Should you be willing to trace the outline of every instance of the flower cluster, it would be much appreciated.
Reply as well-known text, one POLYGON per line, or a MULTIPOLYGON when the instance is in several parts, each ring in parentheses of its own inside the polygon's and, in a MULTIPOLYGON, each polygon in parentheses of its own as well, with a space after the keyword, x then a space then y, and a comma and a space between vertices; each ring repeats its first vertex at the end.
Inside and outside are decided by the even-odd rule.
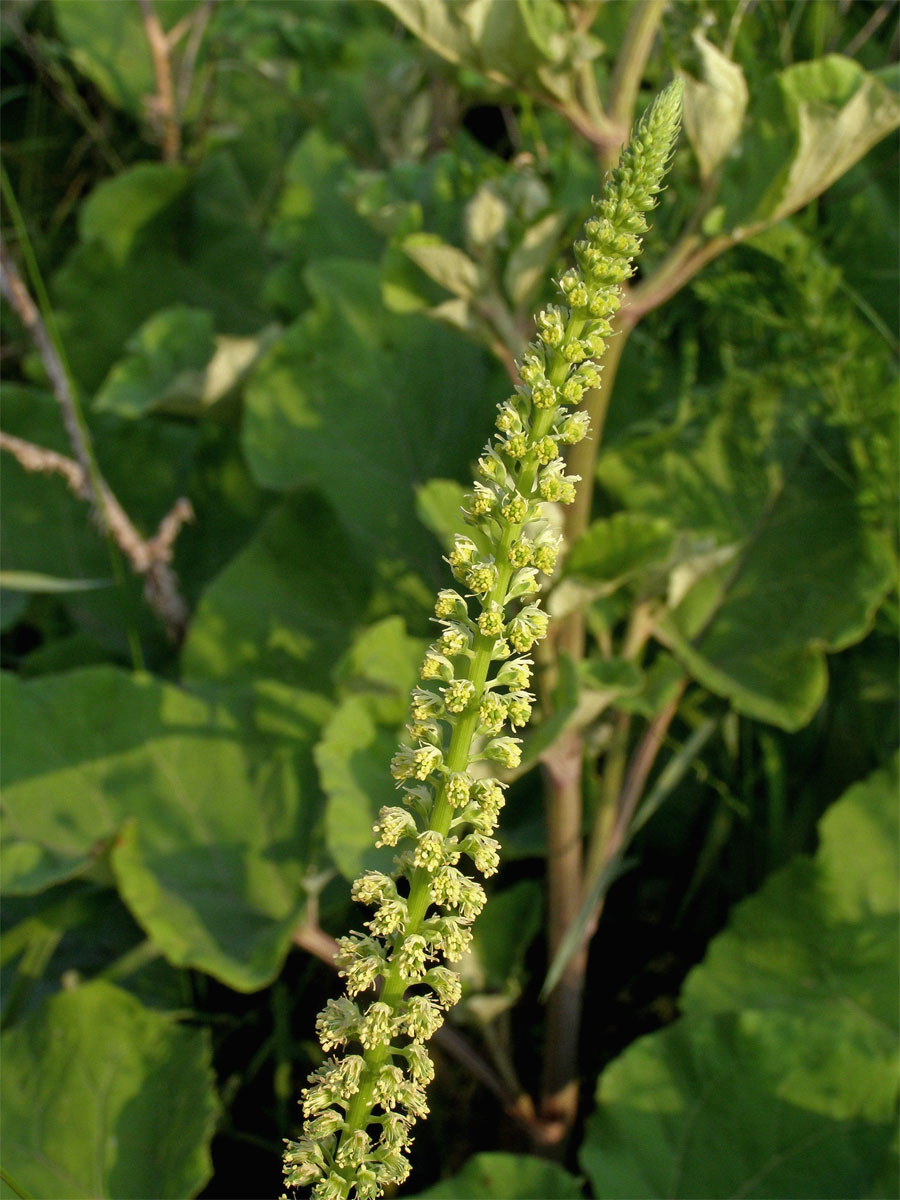
POLYGON ((507 731, 525 726, 531 714, 532 649, 547 633, 548 619, 537 598, 541 577, 553 574, 560 546, 543 509, 546 503, 571 504, 578 478, 567 473, 561 450, 588 435, 587 414, 570 411, 600 379, 594 360, 601 355, 643 234, 674 144, 680 116, 680 85, 664 91, 641 122, 575 247, 576 264, 558 283, 564 304, 550 306, 537 317, 537 334, 519 366, 521 386, 499 406, 495 435, 478 461, 478 476, 464 512, 472 535, 458 537, 447 559, 458 587, 439 592, 434 611, 440 634, 427 651, 411 702, 408 744, 400 746, 391 764, 401 803, 382 809, 374 831, 380 846, 399 847, 392 876, 367 871, 353 886, 353 899, 369 910, 364 932, 341 939, 338 963, 348 995, 326 1004, 316 1028, 324 1053, 340 1052, 312 1074, 303 1101, 304 1137, 288 1144, 284 1168, 287 1187, 312 1186, 315 1200, 371 1200, 406 1179, 412 1125, 428 1113, 425 1089, 434 1072, 425 1044, 460 997, 459 977, 442 963, 457 963, 470 945, 472 924, 486 901, 478 876, 497 871, 499 843, 494 838, 505 788, 474 766, 485 760, 513 770, 521 762, 520 740, 507 731))

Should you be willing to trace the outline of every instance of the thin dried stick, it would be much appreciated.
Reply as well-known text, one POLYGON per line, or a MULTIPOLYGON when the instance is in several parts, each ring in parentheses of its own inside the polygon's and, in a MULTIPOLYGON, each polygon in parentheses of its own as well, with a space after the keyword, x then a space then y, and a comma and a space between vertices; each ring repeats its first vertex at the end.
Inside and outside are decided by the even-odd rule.
MULTIPOLYGON (((92 480, 92 459, 89 447, 78 419, 76 407, 67 372, 41 315, 2 240, 0 240, 0 290, 15 310, 38 351, 51 384, 52 391, 60 407, 62 419, 68 439, 78 464, 82 468, 89 488, 92 480)), ((88 492, 87 499, 97 500, 88 492)))
POLYGON ((172 75, 170 55, 170 44, 151 0, 137 0, 142 16, 145 33, 152 58, 157 91, 150 107, 162 126, 162 153, 164 162, 178 162, 181 145, 181 134, 172 75))
POLYGON ((61 412, 63 424, 74 455, 73 459, 4 433, 0 433, 0 448, 12 454, 27 471, 61 474, 75 495, 91 504, 95 521, 102 531, 109 535, 131 564, 134 572, 144 577, 144 595, 149 605, 161 619, 170 638, 177 642, 182 638, 187 624, 188 607, 180 594, 177 577, 170 565, 173 545, 182 525, 194 516, 189 501, 181 497, 162 521, 155 535, 148 540, 142 537, 97 468, 81 423, 67 372, 42 317, 4 244, 0 240, 0 289, 18 315, 38 350, 61 412))
POLYGON ((163 620, 168 634, 174 641, 183 636, 188 614, 187 607, 178 591, 177 578, 169 565, 175 540, 183 524, 193 518, 193 510, 187 498, 179 498, 161 522, 153 539, 143 539, 106 482, 101 479, 96 497, 90 476, 78 462, 61 454, 0 431, 0 449, 13 455, 26 471, 61 475, 78 498, 92 503, 102 525, 131 564, 134 572, 145 577, 145 595, 150 605, 163 620))

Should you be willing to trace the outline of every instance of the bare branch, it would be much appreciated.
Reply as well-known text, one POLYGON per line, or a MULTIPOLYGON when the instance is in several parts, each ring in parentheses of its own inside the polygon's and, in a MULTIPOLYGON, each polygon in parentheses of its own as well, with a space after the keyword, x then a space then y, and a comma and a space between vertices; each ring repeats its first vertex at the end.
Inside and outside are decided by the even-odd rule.
MULTIPOLYGON (((53 393, 60 407, 66 433, 76 459, 84 474, 90 490, 92 471, 91 454, 80 424, 68 375, 38 309, 8 252, 4 243, 0 239, 0 289, 18 315, 39 353, 50 381, 53 393)), ((87 498, 91 498, 97 507, 97 497, 92 497, 89 489, 87 498)))
MULTIPOLYGON (((155 536, 148 540, 143 539, 106 483, 100 480, 99 502, 94 511, 101 514, 99 522, 130 562, 135 573, 145 577, 145 598, 163 622, 170 637, 176 642, 183 636, 188 616, 187 606, 179 593, 177 577, 169 565, 174 541, 183 524, 194 516, 192 508, 187 498, 179 498, 171 510, 162 520, 155 536)), ((0 431, 0 449, 12 454, 26 471, 61 475, 73 493, 81 500, 93 500, 94 496, 90 475, 73 459, 0 431)))
POLYGON ((187 624, 188 608, 179 591, 178 580, 170 565, 174 542, 183 524, 194 515, 188 499, 180 498, 161 522, 155 535, 149 540, 142 537, 97 468, 79 418, 68 374, 45 324, 21 276, 0 239, 0 289, 19 316, 37 348, 61 411, 63 423, 75 457, 71 458, 4 433, 0 433, 0 448, 12 454, 27 471, 61 475, 78 498, 91 504, 95 522, 103 533, 111 537, 137 574, 144 577, 144 597, 162 621, 170 638, 177 642, 182 638, 187 624))
POLYGON ((171 68, 170 43, 151 0, 137 0, 141 13, 152 60, 157 89, 150 106, 153 114, 162 126, 162 154, 164 162, 178 162, 181 146, 181 134, 171 68))
POLYGON ((41 473, 54 473, 63 476, 71 491, 80 499, 88 501, 91 497, 90 484, 81 466, 72 459, 9 434, 0 431, 0 448, 12 454, 26 471, 41 473))

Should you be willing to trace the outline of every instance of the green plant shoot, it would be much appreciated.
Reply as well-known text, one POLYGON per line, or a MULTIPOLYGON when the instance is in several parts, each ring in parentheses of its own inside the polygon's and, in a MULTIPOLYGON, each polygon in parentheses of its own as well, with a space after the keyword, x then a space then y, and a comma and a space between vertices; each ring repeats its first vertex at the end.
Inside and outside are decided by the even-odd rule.
POLYGON ((434 1070, 425 1044, 460 997, 460 978, 451 968, 469 949, 472 924, 485 903, 485 891, 463 865, 486 877, 497 871, 499 845, 493 836, 504 799, 503 785, 486 774, 485 763, 514 769, 520 762, 520 741, 513 733, 527 724, 532 711, 532 648, 547 633, 548 619, 537 598, 540 577, 553 574, 560 547, 544 505, 572 503, 579 477, 567 474, 561 450, 588 436, 588 414, 571 410, 599 380, 599 367, 623 285, 630 277, 679 131, 682 85, 677 81, 662 92, 636 128, 575 248, 576 264, 558 281, 562 304, 549 306, 537 317, 537 335, 518 366, 522 383, 497 411, 496 433, 478 461, 478 476, 464 513, 472 536, 458 536, 448 561, 461 590, 445 589, 436 598, 435 617, 443 632, 427 650, 411 703, 410 744, 399 747, 391 766, 404 803, 382 809, 375 830, 378 846, 398 847, 393 876, 367 871, 353 884, 353 899, 374 911, 364 923, 368 932, 341 939, 339 964, 348 995, 327 1003, 316 1024, 324 1053, 340 1052, 311 1075, 303 1099, 304 1136, 288 1143, 285 1159, 286 1187, 312 1186, 315 1200, 371 1200, 407 1178, 412 1125, 428 1113, 425 1090, 434 1070), (381 991, 370 999, 380 977, 381 991))

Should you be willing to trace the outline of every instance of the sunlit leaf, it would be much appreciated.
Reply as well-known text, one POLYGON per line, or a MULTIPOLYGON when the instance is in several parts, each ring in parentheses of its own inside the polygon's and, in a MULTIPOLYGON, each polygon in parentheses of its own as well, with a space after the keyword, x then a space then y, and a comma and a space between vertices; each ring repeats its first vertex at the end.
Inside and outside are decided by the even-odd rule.
POLYGON ((700 58, 701 78, 684 75, 684 129, 698 159, 703 179, 709 179, 723 161, 739 135, 748 99, 748 91, 742 68, 731 60, 698 31, 693 39, 700 58))
POLYGON ((327 691, 334 662, 347 645, 368 598, 370 578, 326 504, 308 492, 286 500, 268 515, 246 546, 225 566, 204 591, 190 626, 181 657, 185 678, 225 680, 267 677, 327 691))
POLYGON ((478 265, 458 248, 444 243, 441 239, 426 233, 410 234, 400 245, 405 254, 434 280, 449 291, 462 298, 469 298, 481 291, 485 285, 483 274, 478 265))
POLYGON ((175 1200, 198 1193, 213 1172, 209 1149, 217 1107, 207 1031, 178 1026, 169 1016, 148 1010, 124 990, 97 981, 57 995, 3 1036, 2 1104, 4 1117, 4 1167, 30 1197, 142 1197, 148 1200, 175 1200))
POLYGON ((794 859, 736 911, 728 928, 713 941, 706 959, 687 979, 682 1017, 672 1027, 639 1040, 605 1071, 598 1084, 598 1109, 588 1123, 580 1158, 598 1197, 835 1197, 873 1195, 892 1149, 898 1088, 897 1034, 898 906, 897 761, 848 790, 821 821, 821 845, 815 857, 794 859))
POLYGON ((325 839, 330 855, 346 879, 354 879, 366 868, 390 870, 395 850, 374 847, 373 825, 381 807, 398 803, 398 794, 389 768, 408 709, 408 693, 415 680, 425 642, 408 637, 400 619, 390 617, 363 631, 337 667, 336 676, 343 699, 324 729, 314 754, 321 785, 327 797, 325 816, 325 839))
POLYGON ((496 1200, 574 1200, 583 1196, 579 1181, 557 1164, 533 1156, 493 1153, 484 1153, 474 1156, 458 1174, 417 1194, 414 1200, 482 1200, 486 1196, 496 1200))
POLYGON ((680 580, 670 577, 672 612, 658 627, 659 635, 694 677, 747 714, 792 730, 810 721, 828 689, 825 654, 852 644, 866 634, 895 572, 888 544, 866 527, 840 441, 814 427, 804 434, 782 429, 754 408, 710 419, 704 426, 638 439, 604 457, 598 469, 604 484, 636 513, 668 521, 696 552, 675 570, 691 571, 680 580))
POLYGON ((527 229, 521 239, 509 255, 504 274, 504 286, 508 295, 515 305, 522 306, 527 304, 544 282, 559 248, 559 239, 566 223, 566 217, 564 213, 552 212, 542 217, 527 229))
POLYGON ((30 593, 60 593, 92 590, 96 588, 109 586, 112 581, 103 579, 70 579, 52 576, 37 572, 2 570, 0 574, 0 588, 11 591, 30 593))
POLYGON ((597 582, 611 590, 632 578, 651 565, 663 563, 672 551, 674 536, 671 526, 664 518, 648 516, 638 512, 620 512, 592 523, 574 545, 566 561, 566 568, 568 572, 581 578, 597 582))
MULTIPOLYGON (((173 964, 200 968, 245 991, 260 987, 275 975, 290 944, 292 931, 306 901, 302 882, 316 851, 311 832, 318 804, 310 747, 329 708, 321 698, 274 683, 260 684, 241 717, 223 704, 211 704, 172 686, 111 668, 92 668, 24 683, 7 678, 2 689, 4 738, 3 775, 7 839, 38 845, 64 879, 100 848, 110 847, 112 868, 126 904, 173 964)), ((44 883, 51 882, 47 863, 31 863, 44 883)))
POLYGON ((883 1101, 891 1085, 889 1072, 875 1067, 857 1048, 843 1044, 828 1025, 778 1013, 739 1012, 681 1021, 667 1029, 639 1040, 605 1071, 598 1086, 598 1108, 588 1123, 579 1158, 598 1200, 633 1200, 662 1197, 707 1200, 739 1195, 769 1200, 786 1197, 837 1200, 865 1193, 889 1147, 893 1129, 883 1101))
POLYGON ((399 317, 384 310, 377 267, 356 260, 328 260, 307 269, 307 281, 317 297, 317 308, 290 328, 254 369, 246 391, 244 446, 255 478, 266 487, 283 488, 315 482, 348 529, 371 550, 394 553, 411 562, 424 553, 431 561, 432 549, 414 515, 414 487, 437 474, 462 475, 484 439, 483 400, 484 361, 481 353, 420 316, 399 317))
POLYGON ((727 222, 741 236, 793 213, 829 187, 878 142, 900 125, 900 98, 891 88, 852 60, 836 54, 789 67, 767 82, 751 103, 746 134, 740 152, 730 163, 723 183, 727 222))
POLYGON ((685 985, 681 1008, 686 1014, 719 1012, 740 1006, 827 1019, 837 1039, 861 1042, 890 1061, 896 1047, 900 1023, 896 985, 898 965, 897 884, 900 873, 900 825, 897 804, 899 782, 896 757, 891 764, 850 788, 827 812, 820 825, 820 846, 813 859, 798 858, 771 878, 759 893, 743 902, 735 911, 726 930, 713 941, 704 963, 692 972, 685 985))

